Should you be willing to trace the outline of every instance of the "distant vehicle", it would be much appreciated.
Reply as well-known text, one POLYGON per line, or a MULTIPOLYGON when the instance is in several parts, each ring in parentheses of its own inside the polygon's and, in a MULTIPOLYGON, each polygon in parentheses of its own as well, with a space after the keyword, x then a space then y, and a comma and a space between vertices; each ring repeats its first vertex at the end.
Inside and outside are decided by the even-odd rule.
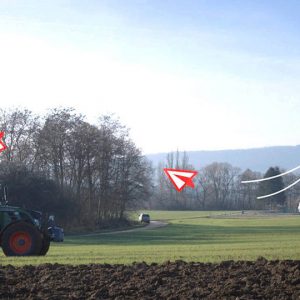
POLYGON ((150 215, 148 214, 141 213, 139 217, 139 221, 142 223, 150 223, 150 215))

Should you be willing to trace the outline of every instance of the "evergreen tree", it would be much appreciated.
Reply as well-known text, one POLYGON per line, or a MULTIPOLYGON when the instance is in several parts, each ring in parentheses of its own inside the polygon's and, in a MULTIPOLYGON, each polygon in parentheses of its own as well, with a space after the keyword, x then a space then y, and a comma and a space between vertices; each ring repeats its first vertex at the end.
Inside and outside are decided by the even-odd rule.
MULTIPOLYGON (((271 194, 283 189, 284 185, 282 177, 278 177, 273 179, 261 182, 260 181, 259 190, 259 195, 261 196, 271 194)), ((268 198, 266 198, 267 203, 270 207, 274 207, 275 205, 279 205, 284 206, 286 203, 286 197, 285 192, 282 192, 278 194, 268 198)), ((267 171, 264 176, 264 178, 266 178, 278 175, 281 173, 279 169, 279 167, 270 167, 267 171)))

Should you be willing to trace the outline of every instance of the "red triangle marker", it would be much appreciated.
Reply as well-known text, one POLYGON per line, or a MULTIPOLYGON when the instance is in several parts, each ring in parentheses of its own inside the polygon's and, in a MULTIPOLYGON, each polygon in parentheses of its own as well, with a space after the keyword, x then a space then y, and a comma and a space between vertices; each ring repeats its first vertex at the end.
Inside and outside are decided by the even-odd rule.
POLYGON ((2 139, 4 136, 4 132, 0 132, 0 152, 5 151, 3 150, 7 149, 7 147, 2 140, 2 139))
POLYGON ((192 180, 194 176, 195 176, 199 173, 197 171, 187 170, 181 170, 166 168, 164 168, 164 171, 169 178, 172 183, 178 192, 182 191, 185 186, 188 186, 192 188, 195 186, 192 180))

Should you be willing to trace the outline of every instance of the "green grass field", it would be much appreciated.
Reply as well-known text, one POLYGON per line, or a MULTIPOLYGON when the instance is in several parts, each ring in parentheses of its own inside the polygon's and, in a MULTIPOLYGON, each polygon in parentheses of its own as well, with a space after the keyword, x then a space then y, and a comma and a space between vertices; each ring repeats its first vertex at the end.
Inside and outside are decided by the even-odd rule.
POLYGON ((52 263, 84 264, 95 263, 122 263, 129 264, 144 261, 148 263, 155 262, 160 263, 169 260, 173 261, 179 259, 187 261, 218 262, 224 260, 255 260, 259 256, 263 256, 269 259, 300 259, 300 215, 272 215, 268 216, 252 215, 244 215, 232 212, 194 212, 150 211, 151 218, 157 220, 165 220, 169 223, 166 227, 149 230, 92 236, 70 236, 65 238, 65 242, 61 244, 53 243, 46 257, 22 257, 6 258, 1 252, 0 257, 0 263, 18 265, 29 264, 52 263))

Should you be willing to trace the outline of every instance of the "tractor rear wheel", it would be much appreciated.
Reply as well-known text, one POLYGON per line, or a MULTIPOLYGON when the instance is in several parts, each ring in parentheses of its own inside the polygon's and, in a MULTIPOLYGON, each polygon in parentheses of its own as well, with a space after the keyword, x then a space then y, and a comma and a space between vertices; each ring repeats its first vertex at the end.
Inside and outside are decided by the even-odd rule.
POLYGON ((42 245, 39 255, 44 256, 46 255, 49 249, 50 245, 50 237, 47 232, 44 232, 43 234, 42 245))
POLYGON ((17 222, 7 227, 4 231, 2 235, 1 242, 1 246, 5 255, 8 256, 20 256, 39 255, 42 247, 42 235, 40 231, 35 227, 33 225, 26 222, 17 222))

